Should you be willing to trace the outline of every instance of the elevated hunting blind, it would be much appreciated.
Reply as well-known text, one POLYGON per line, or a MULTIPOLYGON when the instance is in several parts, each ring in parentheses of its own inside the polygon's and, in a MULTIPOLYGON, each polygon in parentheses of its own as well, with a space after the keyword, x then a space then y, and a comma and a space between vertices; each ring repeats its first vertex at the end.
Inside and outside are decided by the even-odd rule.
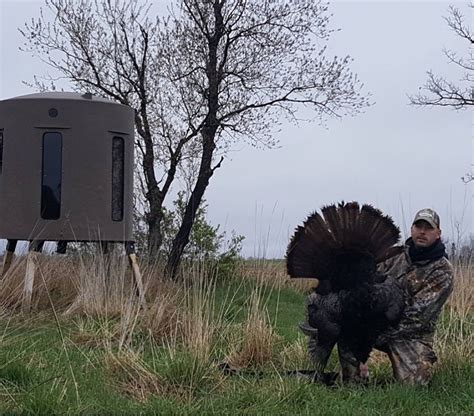
POLYGON ((58 241, 58 252, 65 252, 67 241, 98 241, 104 245, 108 242, 125 242, 128 254, 133 254, 132 217, 134 142, 134 111, 130 107, 91 95, 66 92, 48 92, 22 96, 0 101, 0 237, 8 240, 4 262, 3 275, 7 271, 18 240, 30 240, 30 251, 41 251, 44 241, 58 241))
POLYGON ((134 111, 129 107, 87 94, 52 92, 28 95, 0 101, 0 238, 23 240, 74 241, 132 241, 132 215, 134 111))

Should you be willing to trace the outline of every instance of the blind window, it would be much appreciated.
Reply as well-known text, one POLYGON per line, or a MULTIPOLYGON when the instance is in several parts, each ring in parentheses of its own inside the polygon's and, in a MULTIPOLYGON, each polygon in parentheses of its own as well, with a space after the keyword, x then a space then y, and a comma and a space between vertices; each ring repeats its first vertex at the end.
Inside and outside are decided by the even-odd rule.
POLYGON ((121 137, 113 137, 112 150, 112 221, 123 221, 124 205, 124 139, 121 137))
POLYGON ((49 220, 54 220, 60 218, 61 198, 62 166, 62 137, 61 133, 55 132, 48 132, 43 135, 42 164, 42 177, 41 200, 41 218, 49 220))

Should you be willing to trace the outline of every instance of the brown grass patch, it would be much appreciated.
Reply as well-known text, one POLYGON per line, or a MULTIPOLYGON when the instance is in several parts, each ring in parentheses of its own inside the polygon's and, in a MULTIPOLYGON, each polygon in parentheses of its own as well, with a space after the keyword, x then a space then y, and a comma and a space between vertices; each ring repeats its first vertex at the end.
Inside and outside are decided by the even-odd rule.
MULTIPOLYGON (((73 281, 79 272, 79 264, 71 258, 67 257, 62 257, 38 256, 36 264, 36 274, 33 289, 32 304, 32 309, 37 311, 50 310, 52 306, 56 309, 65 309, 77 296, 77 291, 73 281)), ((11 309, 15 309, 21 306, 22 301, 26 266, 26 256, 17 256, 13 262, 10 269, 4 278, 0 283, 0 301, 2 306, 11 309)))
POLYGON ((147 330, 156 342, 169 340, 177 336, 181 331, 182 323, 180 320, 179 305, 180 301, 179 296, 179 291, 174 291, 168 290, 164 284, 164 288, 161 292, 157 293, 152 304, 148 308, 143 318, 142 324, 147 330))
POLYGON ((236 275, 247 280, 256 281, 257 285, 261 285, 263 284, 273 288, 277 288, 287 287, 302 293, 308 293, 313 289, 317 287, 318 283, 318 279, 309 279, 305 278, 291 279, 286 272, 286 265, 285 260, 275 260, 258 259, 254 260, 242 261, 239 265, 236 271, 236 275))
POLYGON ((166 389, 161 378, 153 371, 149 368, 139 355, 131 351, 122 351, 116 354, 108 352, 105 358, 105 362, 106 370, 112 383, 116 385, 121 393, 140 401, 145 401, 152 395, 158 396, 166 393, 166 389))
POLYGON ((451 295, 438 322, 437 331, 435 335, 435 348, 441 360, 459 359, 463 360, 470 359, 474 359, 474 264, 471 258, 469 261, 454 261, 454 287, 451 295))
POLYGON ((248 315, 246 321, 240 325, 241 338, 230 342, 235 346, 228 355, 226 361, 232 368, 237 369, 253 367, 260 367, 273 361, 275 350, 275 346, 281 343, 281 338, 274 331, 269 322, 268 315, 266 309, 262 303, 261 293, 256 289, 252 294, 249 303, 248 315))
POLYGON ((463 315, 474 313, 474 261, 468 262, 454 262, 454 283, 453 292, 448 300, 448 306, 455 311, 463 315))
POLYGON ((282 370, 308 369, 313 368, 314 364, 310 360, 307 348, 307 337, 299 337, 296 341, 290 344, 285 346, 282 350, 279 355, 279 359, 282 370))

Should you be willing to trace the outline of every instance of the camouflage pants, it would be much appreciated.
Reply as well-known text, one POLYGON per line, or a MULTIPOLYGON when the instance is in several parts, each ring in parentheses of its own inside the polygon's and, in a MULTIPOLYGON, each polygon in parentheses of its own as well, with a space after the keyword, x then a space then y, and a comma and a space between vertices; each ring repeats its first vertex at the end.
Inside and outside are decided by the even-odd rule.
MULTIPOLYGON (((433 365, 437 360, 430 341, 418 340, 393 340, 379 349, 387 353, 391 362, 394 376, 398 381, 409 384, 415 385, 424 385, 428 384, 432 377, 432 373, 433 365)), ((359 381, 365 379, 361 372, 361 363, 353 355, 349 350, 339 346, 338 349, 342 371, 343 381, 359 381)))

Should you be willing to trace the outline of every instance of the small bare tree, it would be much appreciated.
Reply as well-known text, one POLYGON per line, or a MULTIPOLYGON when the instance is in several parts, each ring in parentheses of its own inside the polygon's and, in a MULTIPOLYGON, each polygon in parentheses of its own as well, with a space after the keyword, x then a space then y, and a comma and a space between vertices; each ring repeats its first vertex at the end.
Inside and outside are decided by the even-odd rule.
MULTIPOLYGON (((442 76, 435 75, 431 70, 427 72, 428 78, 424 86, 420 88, 422 91, 416 95, 410 97, 411 103, 416 105, 431 106, 438 106, 451 107, 457 110, 468 108, 474 104, 474 54, 473 50, 474 40, 474 34, 466 21, 465 17, 459 9, 453 6, 449 6, 448 16, 444 18, 450 29, 458 36, 464 40, 468 50, 466 54, 460 55, 455 51, 448 49, 444 49, 443 52, 449 62, 460 68, 463 72, 463 76, 461 80, 457 82, 449 80, 442 76)), ((474 10, 474 4, 470 3, 469 8, 474 10)))

